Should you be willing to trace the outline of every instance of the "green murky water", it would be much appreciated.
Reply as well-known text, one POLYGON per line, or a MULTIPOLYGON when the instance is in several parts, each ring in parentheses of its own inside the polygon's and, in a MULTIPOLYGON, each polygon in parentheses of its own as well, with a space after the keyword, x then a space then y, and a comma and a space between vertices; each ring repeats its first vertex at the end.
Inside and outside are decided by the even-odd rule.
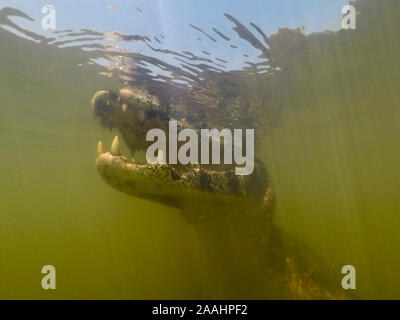
POLYGON ((362 298, 400 298, 400 238, 398 232, 400 224, 400 204, 398 195, 400 179, 400 106, 399 101, 400 57, 400 7, 392 1, 383 1, 386 6, 370 6, 368 17, 363 20, 360 16, 358 30, 351 34, 345 33, 332 37, 322 37, 309 47, 309 55, 300 60, 304 63, 295 68, 287 80, 288 85, 284 101, 286 107, 279 126, 268 139, 268 166, 278 193, 277 217, 281 225, 311 246, 340 272, 341 266, 348 264, 355 265, 357 272, 357 290, 362 298))
POLYGON ((203 256, 192 230, 184 223, 173 209, 127 196, 111 188, 102 181, 95 168, 96 146, 99 139, 111 143, 114 135, 100 127, 91 114, 89 102, 94 92, 102 87, 111 87, 116 84, 98 76, 93 68, 76 66, 84 57, 73 52, 49 51, 45 48, 0 31, 1 43, 8 43, 7 48, 0 48, 1 74, 0 142, 1 146, 0 177, 1 190, 0 213, 0 298, 195 298, 201 296, 205 264, 203 256), (57 290, 48 293, 41 288, 41 267, 46 264, 53 264, 57 271, 57 290))
MULTIPOLYGON (((88 65, 78 66, 86 57, 86 53, 74 49, 58 50, 22 39, 2 30, 0 34, 0 97, 0 298, 200 298, 206 296, 204 286, 209 276, 207 263, 194 232, 173 209, 127 196, 111 188, 100 179, 94 167, 96 144, 99 139, 110 144, 114 133, 101 128, 90 113, 89 101, 94 92, 101 88, 119 88, 119 81, 98 76, 99 67, 88 65), (57 290, 48 293, 41 288, 41 266, 52 263, 57 269, 57 290)), ((293 67, 285 80, 279 120, 265 140, 264 158, 277 194, 276 218, 279 225, 315 250, 340 276, 341 266, 348 264, 355 265, 357 272, 357 294, 363 298, 400 298, 400 233, 400 198, 398 194, 400 186, 400 113, 399 109, 400 47, 400 9, 395 1, 387 1, 385 6, 372 6, 368 19, 359 18, 358 30, 314 39, 304 56, 293 53, 294 59, 303 62, 293 67)))

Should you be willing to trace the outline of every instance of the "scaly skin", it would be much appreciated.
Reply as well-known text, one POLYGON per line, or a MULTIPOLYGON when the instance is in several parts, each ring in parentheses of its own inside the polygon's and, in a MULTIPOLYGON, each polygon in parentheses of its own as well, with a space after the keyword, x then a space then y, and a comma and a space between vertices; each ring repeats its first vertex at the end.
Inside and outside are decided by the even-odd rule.
MULTIPOLYGON (((111 152, 104 152, 102 143, 99 143, 96 165, 101 176, 110 186, 133 196, 175 207, 181 211, 183 218, 196 230, 210 265, 216 276, 205 298, 248 298, 327 299, 340 299, 345 298, 339 287, 339 277, 336 285, 331 284, 320 263, 300 244, 273 226, 274 198, 268 178, 262 165, 257 162, 253 174, 246 176, 236 176, 232 167, 215 168, 208 166, 185 166, 161 164, 139 164, 134 160, 130 161, 119 153, 118 137, 111 146, 111 152)), ((93 112, 105 126, 118 128, 132 152, 146 148, 145 135, 150 128, 159 128, 166 129, 170 117, 166 108, 161 105, 157 99, 147 92, 136 88, 123 88, 117 93, 104 90, 97 92, 92 99, 93 112)), ((188 126, 180 122, 181 127, 188 126)))

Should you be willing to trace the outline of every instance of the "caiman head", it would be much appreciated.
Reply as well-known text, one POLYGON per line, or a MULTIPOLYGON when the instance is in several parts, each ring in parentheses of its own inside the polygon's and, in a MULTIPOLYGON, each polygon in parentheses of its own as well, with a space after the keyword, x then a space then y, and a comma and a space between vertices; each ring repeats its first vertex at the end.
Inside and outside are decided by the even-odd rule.
MULTIPOLYGON (((209 203, 219 203, 226 202, 268 207, 272 199, 267 178, 262 166, 257 161, 255 171, 250 175, 236 175, 233 165, 180 165, 140 163, 134 159, 130 160, 121 154, 119 148, 119 138, 115 137, 109 152, 105 152, 102 141, 98 143, 97 169, 104 180, 116 189, 137 197, 166 204, 178 208, 182 208, 190 203, 202 202, 209 203)), ((197 129, 206 124, 204 120, 200 121, 199 113, 191 116, 184 106, 163 104, 155 95, 150 94, 147 90, 131 87, 125 87, 116 92, 105 90, 101 90, 95 93, 91 101, 93 113, 99 119, 101 124, 109 129, 118 128, 133 157, 136 151, 145 151, 152 142, 146 141, 146 133, 153 128, 161 129, 168 134, 168 124, 170 120, 178 120, 179 128, 192 128, 197 129)))

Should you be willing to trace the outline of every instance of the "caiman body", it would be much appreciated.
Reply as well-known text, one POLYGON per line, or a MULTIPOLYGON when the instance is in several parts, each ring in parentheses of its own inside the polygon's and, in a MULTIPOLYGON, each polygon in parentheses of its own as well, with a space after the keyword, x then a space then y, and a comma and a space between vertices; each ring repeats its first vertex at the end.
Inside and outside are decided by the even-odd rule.
MULTIPOLYGON (((262 164, 257 161, 252 175, 236 175, 233 166, 148 164, 130 160, 119 152, 119 141, 117 136, 112 143, 110 152, 105 152, 102 142, 99 142, 96 166, 102 178, 111 186, 130 195, 171 206, 180 210, 183 218, 194 228, 204 249, 210 268, 214 271, 215 277, 210 283, 205 298, 302 299, 340 299, 344 297, 339 287, 339 277, 335 286, 332 282, 322 265, 304 246, 273 226, 274 197, 269 179, 262 164)), ((169 120, 177 120, 180 127, 190 127, 198 130, 206 123, 202 121, 198 123, 188 122, 188 117, 182 112, 183 108, 170 105, 163 105, 157 97, 142 89, 125 87, 117 92, 102 90, 95 94, 91 102, 93 111, 103 125, 110 128, 118 128, 132 154, 139 150, 145 150, 149 143, 145 138, 147 130, 154 128, 167 129, 169 120), (174 113, 170 110, 181 110, 174 113)), ((238 102, 238 96, 225 103, 238 102)), ((193 119, 199 119, 197 114, 193 119)))

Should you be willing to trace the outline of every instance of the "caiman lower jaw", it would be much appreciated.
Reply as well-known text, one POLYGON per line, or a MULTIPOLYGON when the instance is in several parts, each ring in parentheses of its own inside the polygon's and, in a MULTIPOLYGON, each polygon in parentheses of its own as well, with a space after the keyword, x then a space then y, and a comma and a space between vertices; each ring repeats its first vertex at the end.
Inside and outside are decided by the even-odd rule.
POLYGON ((175 207, 180 208, 184 202, 186 203, 192 199, 209 202, 240 201, 248 201, 250 181, 249 176, 239 176, 235 175, 234 170, 220 171, 214 171, 205 169, 198 166, 188 165, 182 168, 178 168, 165 164, 140 164, 133 160, 129 160, 120 154, 119 147, 118 137, 116 137, 112 144, 110 152, 104 152, 102 143, 99 141, 96 165, 98 170, 102 178, 111 186, 125 193, 141 198, 162 203, 175 207))

